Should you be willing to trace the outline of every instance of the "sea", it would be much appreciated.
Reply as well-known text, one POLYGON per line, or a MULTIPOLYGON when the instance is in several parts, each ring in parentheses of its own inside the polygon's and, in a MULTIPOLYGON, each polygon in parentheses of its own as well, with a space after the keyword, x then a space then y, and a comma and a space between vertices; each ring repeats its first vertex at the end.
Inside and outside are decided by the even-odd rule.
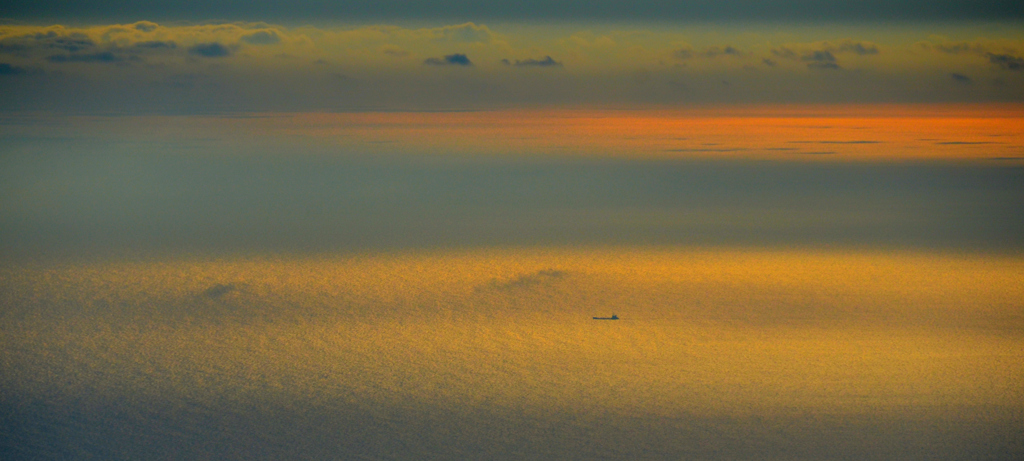
POLYGON ((1024 450, 1024 316, 1024 262, 1019 258, 907 251, 753 250, 606 247, 602 248, 521 248, 379 252, 338 256, 206 258, 27 264, 0 271, 0 302, 3 306, 0 414, 4 459, 988 459, 1016 459, 1024 450), (619 320, 593 320, 615 314, 619 320))
POLYGON ((54 138, 5 138, 0 184, 0 460, 257 460, 262 459, 451 460, 1024 460, 1024 171, 1014 160, 926 162, 540 156, 419 156, 372 158, 277 149, 273 152, 221 152, 197 141, 130 143, 54 138))

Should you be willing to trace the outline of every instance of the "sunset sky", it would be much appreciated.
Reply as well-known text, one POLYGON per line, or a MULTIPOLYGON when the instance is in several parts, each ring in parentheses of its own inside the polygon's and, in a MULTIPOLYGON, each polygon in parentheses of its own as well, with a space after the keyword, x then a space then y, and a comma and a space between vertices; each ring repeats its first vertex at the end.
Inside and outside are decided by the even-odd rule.
POLYGON ((6 6, 0 32, 0 73, 5 89, 0 104, 4 111, 43 110, 129 114, 270 111, 458 110, 550 106, 633 108, 728 104, 859 103, 1006 103, 1024 100, 1024 33, 1019 25, 1024 9, 1014 2, 760 2, 735 0, 708 2, 535 2, 499 4, 464 2, 300 2, 284 6, 274 2, 18 2, 6 6))
POLYGON ((9 459, 1003 459, 1024 458, 1024 5, 1018 1, 605 1, 155 1, 41 0, 0 4, 0 458, 9 459))

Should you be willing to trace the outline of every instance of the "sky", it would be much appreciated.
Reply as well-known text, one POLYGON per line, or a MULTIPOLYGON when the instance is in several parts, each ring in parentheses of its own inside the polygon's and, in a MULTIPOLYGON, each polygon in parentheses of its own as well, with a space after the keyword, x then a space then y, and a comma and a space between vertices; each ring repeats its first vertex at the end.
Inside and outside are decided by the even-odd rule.
POLYGON ((6 8, 0 31, 0 77, 6 90, 0 98, 0 111, 32 110, 133 113, 209 113, 265 111, 470 110, 544 106, 642 107, 704 104, 1020 102, 1024 96, 1024 34, 1020 26, 1022 8, 1013 2, 921 2, 840 2, 696 2, 607 3, 543 2, 536 4, 432 3, 364 3, 304 2, 284 8, 258 2, 89 3, 17 2, 6 8))

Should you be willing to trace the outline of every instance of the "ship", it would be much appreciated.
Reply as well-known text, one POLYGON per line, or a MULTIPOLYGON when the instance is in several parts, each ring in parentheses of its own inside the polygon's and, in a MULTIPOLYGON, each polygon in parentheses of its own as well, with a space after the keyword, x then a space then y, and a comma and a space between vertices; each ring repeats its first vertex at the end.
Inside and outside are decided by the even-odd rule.
POLYGON ((617 320, 619 319, 617 315, 613 314, 609 317, 593 317, 593 319, 598 320, 617 320))

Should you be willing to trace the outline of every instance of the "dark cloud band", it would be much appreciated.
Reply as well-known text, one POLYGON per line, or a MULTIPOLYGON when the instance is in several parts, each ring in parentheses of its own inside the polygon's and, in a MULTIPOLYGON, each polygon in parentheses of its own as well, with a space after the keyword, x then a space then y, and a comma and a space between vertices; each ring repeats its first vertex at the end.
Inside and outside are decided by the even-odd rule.
POLYGON ((473 65, 469 58, 464 54, 455 53, 457 54, 446 55, 442 58, 435 57, 427 58, 424 62, 425 65, 440 66, 471 66, 473 65))

